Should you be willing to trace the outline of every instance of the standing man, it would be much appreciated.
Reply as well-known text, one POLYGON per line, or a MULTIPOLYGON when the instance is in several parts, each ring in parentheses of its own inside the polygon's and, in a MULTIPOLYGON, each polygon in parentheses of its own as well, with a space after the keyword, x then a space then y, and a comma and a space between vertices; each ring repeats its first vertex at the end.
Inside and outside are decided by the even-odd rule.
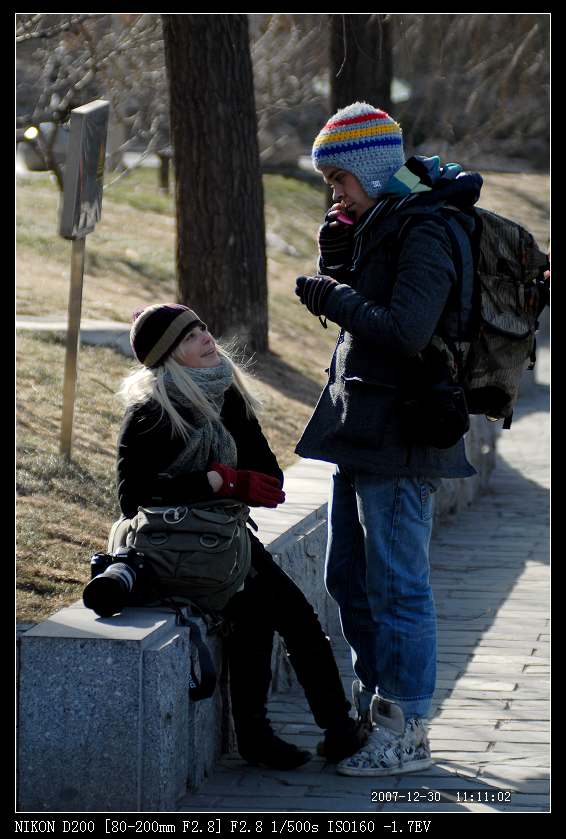
POLYGON ((333 190, 335 200, 319 232, 319 275, 297 279, 296 293, 312 315, 327 318, 341 327, 325 388, 295 450, 301 456, 336 463, 329 503, 326 584, 329 593, 338 603, 343 633, 351 648, 355 676, 352 692, 359 719, 371 733, 364 748, 338 764, 339 774, 373 776, 419 771, 432 764, 426 726, 436 683, 436 614, 429 578, 429 545, 432 525, 433 497, 443 478, 469 477, 476 471, 466 458, 463 438, 447 449, 408 444, 400 429, 398 395, 411 364, 428 347, 434 333, 450 334, 459 318, 469 316, 473 270, 469 236, 474 223, 463 211, 478 200, 483 178, 477 174, 465 174, 456 163, 441 168, 438 157, 405 159, 401 128, 386 112, 357 101, 333 115, 315 139, 312 152, 313 164, 333 190), (457 221, 461 280, 459 286, 451 235, 438 217, 448 204, 457 221))

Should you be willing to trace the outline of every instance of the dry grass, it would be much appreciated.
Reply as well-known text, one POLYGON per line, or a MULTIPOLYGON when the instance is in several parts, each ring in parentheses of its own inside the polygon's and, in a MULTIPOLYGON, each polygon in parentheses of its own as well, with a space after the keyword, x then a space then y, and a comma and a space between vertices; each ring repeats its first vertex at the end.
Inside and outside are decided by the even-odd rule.
MULTIPOLYGON (((89 554, 104 547, 110 524, 118 514, 114 483, 114 454, 122 410, 112 395, 122 377, 131 367, 131 361, 109 348, 81 347, 72 464, 64 463, 58 452, 62 403, 62 388, 65 346, 60 338, 21 332, 17 342, 18 431, 17 620, 37 621, 79 597, 89 574, 89 554)), ((254 360, 253 387, 265 404, 261 424, 283 468, 294 462, 294 447, 318 397, 337 332, 331 324, 326 332, 303 308, 293 294, 295 276, 312 271, 315 259, 314 233, 322 213, 324 191, 286 179, 268 175, 265 180, 267 228, 284 240, 294 253, 271 246, 268 250, 270 324, 270 352, 254 360)), ((157 194, 155 172, 142 171, 114 186, 105 196, 102 222, 88 240, 82 318, 110 318, 127 322, 134 307, 174 296, 174 228, 172 198, 157 194)), ((18 179, 17 309, 20 314, 65 315, 67 306, 70 246, 56 236, 58 192, 45 175, 18 179)), ((521 221, 531 228, 544 247, 548 236, 548 178, 536 175, 495 175, 487 178, 482 205, 521 221)))
POLYGON ((62 400, 62 383, 65 348, 63 342, 20 332, 17 343, 18 385, 17 411, 18 415, 17 451, 18 462, 17 555, 17 598, 18 620, 37 620, 78 597, 89 574, 89 556, 95 550, 104 548, 109 525, 118 514, 113 479, 115 437, 120 419, 120 410, 108 389, 108 382, 117 381, 127 370, 129 361, 107 348, 82 347, 80 358, 80 378, 76 405, 73 461, 67 464, 58 453, 62 400))

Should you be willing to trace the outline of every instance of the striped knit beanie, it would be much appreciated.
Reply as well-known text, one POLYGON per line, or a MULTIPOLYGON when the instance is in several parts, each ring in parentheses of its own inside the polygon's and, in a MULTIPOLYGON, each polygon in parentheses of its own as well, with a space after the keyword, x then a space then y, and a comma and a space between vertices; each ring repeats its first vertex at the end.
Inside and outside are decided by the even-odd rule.
POLYGON ((158 366, 176 348, 188 331, 197 324, 205 326, 194 311, 181 304, 158 304, 137 310, 133 313, 133 322, 130 333, 130 343, 135 356, 144 366, 151 368, 158 366))
POLYGON ((359 181, 367 195, 374 198, 384 189, 390 178, 405 162, 401 127, 385 111, 377 109, 364 102, 355 102, 334 114, 319 133, 313 144, 312 157, 314 168, 320 171, 321 166, 335 166, 352 173, 359 181))

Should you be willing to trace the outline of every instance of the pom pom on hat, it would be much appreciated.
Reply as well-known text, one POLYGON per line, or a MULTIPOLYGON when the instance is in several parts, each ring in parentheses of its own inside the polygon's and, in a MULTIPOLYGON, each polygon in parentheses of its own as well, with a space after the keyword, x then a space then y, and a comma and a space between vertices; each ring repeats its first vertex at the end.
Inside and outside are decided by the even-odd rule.
POLYGON ((191 328, 198 324, 205 326, 196 313, 182 304, 157 304, 145 308, 137 309, 133 314, 133 322, 130 333, 130 343, 135 356, 144 365, 151 368, 160 365, 176 347, 191 328))
POLYGON ((382 191, 393 174, 404 165, 405 160, 401 128, 389 114, 364 102, 355 102, 333 115, 318 134, 313 144, 312 157, 314 168, 320 171, 321 166, 335 166, 352 173, 359 181, 368 196, 375 197, 382 191))

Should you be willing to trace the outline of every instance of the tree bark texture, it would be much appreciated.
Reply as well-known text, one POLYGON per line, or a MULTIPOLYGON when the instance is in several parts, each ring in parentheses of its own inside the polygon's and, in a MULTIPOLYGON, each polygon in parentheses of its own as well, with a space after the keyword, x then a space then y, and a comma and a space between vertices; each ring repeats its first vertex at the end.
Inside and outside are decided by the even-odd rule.
POLYGON ((356 101, 363 101, 389 112, 391 107, 391 88, 393 73, 391 17, 383 14, 360 14, 340 15, 331 15, 330 28, 331 113, 356 101))
POLYGON ((246 14, 181 15, 162 15, 165 56, 170 92, 171 130, 176 181, 177 231, 177 277, 179 300, 196 311, 216 337, 227 340, 236 334, 249 351, 265 351, 267 347, 268 317, 263 188, 261 178, 252 67, 246 14))

